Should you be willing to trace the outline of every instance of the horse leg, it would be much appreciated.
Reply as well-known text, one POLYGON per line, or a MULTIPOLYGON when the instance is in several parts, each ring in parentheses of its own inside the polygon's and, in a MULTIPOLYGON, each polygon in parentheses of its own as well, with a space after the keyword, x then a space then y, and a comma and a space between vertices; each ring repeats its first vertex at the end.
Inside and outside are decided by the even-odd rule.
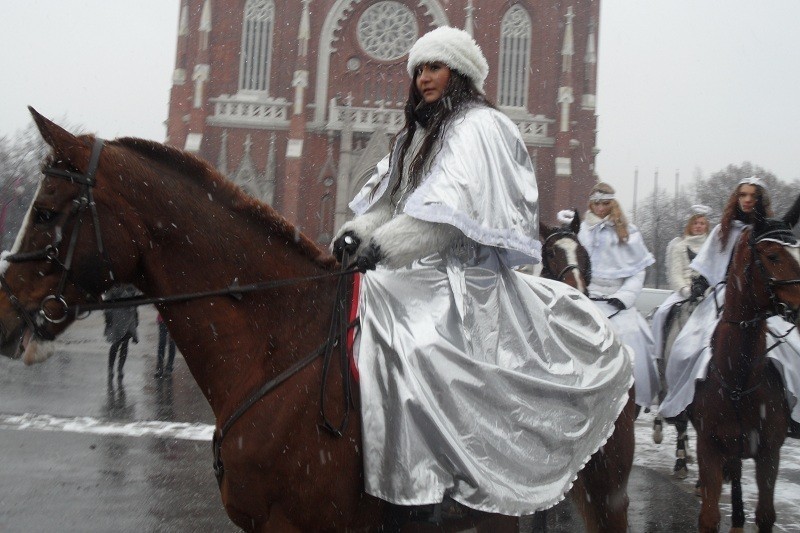
POLYGON ((698 530, 702 533, 717 533, 720 520, 719 503, 722 486, 722 480, 723 458, 712 444, 710 435, 707 437, 698 433, 697 450, 701 503, 701 508, 698 523, 698 530))
POLYGON ((736 458, 728 460, 725 466, 725 472, 731 483, 731 501, 732 507, 731 525, 730 533, 743 533, 745 520, 746 520, 742 497, 741 478, 742 464, 741 459, 736 458))
POLYGON ((653 432, 652 437, 655 444, 660 444, 663 440, 663 419, 660 415, 656 415, 653 424, 653 432))
POLYGON ((758 490, 758 501, 755 513, 755 522, 758 528, 759 533, 764 533, 771 532, 776 518, 776 514, 774 506, 774 494, 780 458, 780 442, 776 447, 766 449, 759 453, 755 460, 756 474, 756 479, 758 490))
POLYGON ((635 405, 631 396, 629 400, 616 422, 614 432, 606 444, 595 453, 580 473, 571 491, 573 501, 583 517, 586 529, 590 533, 601 532, 605 533, 626 532, 628 528, 627 514, 629 503, 627 492, 628 479, 633 464, 635 405))
POLYGON ((687 459, 687 447, 688 437, 687 433, 688 427, 688 420, 685 414, 681 413, 675 420, 675 426, 678 434, 676 448, 676 460, 673 471, 674 475, 677 479, 684 479, 688 476, 687 459))

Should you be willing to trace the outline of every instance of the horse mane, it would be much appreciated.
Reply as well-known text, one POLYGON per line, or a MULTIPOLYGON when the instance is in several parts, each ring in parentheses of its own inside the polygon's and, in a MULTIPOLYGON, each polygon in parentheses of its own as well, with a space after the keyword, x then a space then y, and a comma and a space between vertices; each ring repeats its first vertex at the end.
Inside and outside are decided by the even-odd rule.
POLYGON ((336 264, 335 258, 321 248, 270 206, 246 194, 237 186, 217 171, 206 161, 185 151, 158 142, 132 137, 123 137, 107 143, 131 150, 151 160, 169 167, 202 183, 204 187, 225 198, 232 209, 261 221, 265 227, 273 229, 278 235, 295 244, 302 253, 323 268, 330 269, 336 264))

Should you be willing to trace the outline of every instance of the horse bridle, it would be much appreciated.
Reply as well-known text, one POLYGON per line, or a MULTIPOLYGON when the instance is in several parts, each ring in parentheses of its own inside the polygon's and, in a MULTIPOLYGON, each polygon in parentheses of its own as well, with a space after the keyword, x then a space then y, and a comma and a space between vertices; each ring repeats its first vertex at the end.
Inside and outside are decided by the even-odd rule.
POLYGON ((777 280, 769 275, 761 259, 760 254, 756 248, 756 244, 765 240, 773 241, 783 245, 794 243, 796 239, 790 229, 786 228, 778 228, 761 234, 756 238, 752 231, 749 240, 749 244, 753 261, 764 279, 771 305, 771 313, 775 316, 780 316, 790 322, 796 322, 798 317, 798 309, 793 309, 779 299, 774 289, 777 287, 800 284, 800 278, 784 280, 777 280))
MULTIPOLYGON (((752 261, 756 266, 765 281, 771 308, 768 313, 759 313, 755 318, 742 321, 727 320, 729 322, 738 325, 742 329, 754 328, 771 316, 779 316, 791 323, 797 322, 798 309, 792 309, 778 298, 774 287, 800 284, 800 278, 784 280, 777 280, 769 275, 760 257, 760 253, 756 248, 757 244, 765 240, 770 240, 784 245, 796 242, 796 238, 788 228, 780 228, 762 233, 756 237, 752 229, 748 240, 752 261)), ((717 365, 712 360, 709 364, 708 376, 713 376, 723 389, 727 392, 728 396, 734 404, 737 416, 739 416, 738 404, 745 397, 759 389, 763 380, 759 380, 755 385, 745 390, 728 384, 717 365)), ((780 340, 765 350, 765 354, 780 344, 780 340)))
POLYGON ((45 296, 40 303, 35 317, 26 309, 15 295, 5 279, 5 275, 0 276, 0 285, 15 309, 35 336, 44 340, 54 340, 54 335, 43 329, 37 317, 50 324, 58 324, 66 320, 69 315, 69 306, 64 297, 64 290, 72 272, 73 261, 79 232, 86 210, 90 212, 98 250, 103 258, 111 280, 114 279, 110 258, 103 244, 97 208, 94 200, 93 189, 96 183, 95 176, 99 163, 99 158, 105 143, 103 139, 96 137, 92 149, 86 173, 74 172, 49 166, 43 168, 42 173, 46 176, 61 178, 81 186, 79 195, 74 199, 72 208, 68 216, 56 229, 53 242, 40 250, 3 255, 3 259, 10 263, 42 261, 57 265, 62 270, 56 293, 45 296), (60 252, 59 248, 62 243, 62 230, 72 219, 76 219, 71 235, 64 261, 59 261, 60 252), (51 302, 58 305, 55 312, 49 310, 51 302))
MULTIPOLYGON (((580 271, 580 265, 571 263, 566 265, 560 272, 556 273, 554 272, 549 264, 546 254, 542 255, 542 275, 554 280, 563 282, 567 274, 572 270, 576 270, 580 271)), ((577 236, 571 231, 559 230, 552 233, 546 237, 542 246, 542 249, 546 249, 551 242, 564 237, 577 240, 577 236)))

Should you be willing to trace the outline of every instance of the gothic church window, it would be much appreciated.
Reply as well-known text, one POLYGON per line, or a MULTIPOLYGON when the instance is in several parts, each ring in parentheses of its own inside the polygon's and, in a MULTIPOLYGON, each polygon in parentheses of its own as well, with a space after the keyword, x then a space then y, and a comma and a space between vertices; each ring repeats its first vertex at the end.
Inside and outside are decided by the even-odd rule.
POLYGON ((501 28, 498 104, 505 107, 527 107, 527 100, 529 84, 532 33, 530 16, 521 6, 515 5, 508 10, 502 19, 501 28))
POLYGON ((273 0, 248 0, 244 10, 244 15, 240 57, 240 64, 239 87, 240 91, 247 91, 260 92, 268 94, 272 55, 272 43, 274 31, 275 15, 275 6, 273 0))
POLYGON ((386 61, 395 60, 407 54, 418 35, 418 26, 414 13, 405 5, 393 0, 386 0, 377 2, 365 10, 358 21, 357 32, 357 38, 362 49, 375 59, 386 61))

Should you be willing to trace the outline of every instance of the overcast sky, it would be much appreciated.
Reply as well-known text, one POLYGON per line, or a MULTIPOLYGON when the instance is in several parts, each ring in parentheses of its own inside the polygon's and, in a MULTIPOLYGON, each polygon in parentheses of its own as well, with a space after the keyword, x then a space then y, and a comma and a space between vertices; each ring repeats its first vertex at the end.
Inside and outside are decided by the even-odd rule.
MULTIPOLYGON (((627 208, 631 208, 635 168, 639 168, 638 199, 651 190, 655 169, 659 170, 660 186, 673 192, 676 172, 682 185, 689 185, 697 171, 706 176, 729 165, 750 161, 788 180, 800 178, 800 150, 797 133, 800 123, 800 0, 601 0, 598 95, 599 126, 597 167, 600 178, 616 185, 627 208)), ((30 123, 27 104, 53 119, 79 125, 104 137, 137 136, 163 141, 175 51, 179 0, 138 0, 134 3, 109 0, 0 0, 0 73, 0 136, 14 133, 30 123)))

